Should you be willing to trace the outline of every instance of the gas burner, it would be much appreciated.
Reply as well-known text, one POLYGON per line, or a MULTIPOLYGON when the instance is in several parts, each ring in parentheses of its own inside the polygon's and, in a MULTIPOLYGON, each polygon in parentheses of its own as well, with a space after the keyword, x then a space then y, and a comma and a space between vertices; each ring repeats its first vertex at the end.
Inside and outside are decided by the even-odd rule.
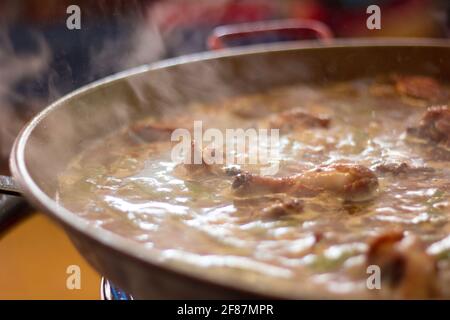
POLYGON ((110 281, 103 277, 102 276, 100 292, 101 296, 101 300, 134 300, 132 296, 126 293, 121 289, 116 286, 110 281))

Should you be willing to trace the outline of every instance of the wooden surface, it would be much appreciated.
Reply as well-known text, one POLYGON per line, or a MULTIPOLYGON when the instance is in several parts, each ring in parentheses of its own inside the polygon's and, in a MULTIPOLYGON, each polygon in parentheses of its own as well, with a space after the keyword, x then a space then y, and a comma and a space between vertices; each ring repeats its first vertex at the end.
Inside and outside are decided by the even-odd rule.
POLYGON ((0 238, 0 299, 100 299, 100 277, 79 254, 62 230, 48 218, 42 214, 34 214, 17 225, 0 238), (80 267, 80 289, 68 290, 66 283, 67 279, 70 275, 65 272, 70 265, 76 265, 80 267))

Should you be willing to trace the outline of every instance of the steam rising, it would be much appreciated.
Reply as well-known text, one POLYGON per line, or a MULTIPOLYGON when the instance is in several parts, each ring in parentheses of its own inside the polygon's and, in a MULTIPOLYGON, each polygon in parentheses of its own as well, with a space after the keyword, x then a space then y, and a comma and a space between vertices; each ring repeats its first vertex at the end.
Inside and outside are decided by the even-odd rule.
MULTIPOLYGON (((62 49, 48 43, 43 33, 34 30, 24 39, 12 39, 11 32, 15 18, 10 12, 9 23, 0 24, 0 160, 0 173, 6 173, 6 160, 9 155, 12 144, 19 131, 31 117, 41 109, 67 92, 73 90, 78 86, 74 80, 78 71, 66 61, 60 61, 56 71, 55 67, 55 59, 62 49), (31 87, 37 91, 30 94, 27 90, 17 90, 23 82, 32 83, 31 87), (17 49, 14 42, 18 40, 34 50, 25 51, 17 49), (64 87, 60 84, 70 84, 64 87)), ((89 73, 85 78, 84 83, 90 82, 107 75, 135 66, 151 62, 160 59, 164 54, 164 46, 158 28, 150 22, 144 21, 144 15, 140 6, 130 1, 128 6, 132 5, 136 8, 127 9, 127 14, 116 15, 120 12, 115 9, 114 22, 119 24, 126 21, 127 29, 127 34, 111 39, 101 39, 102 43, 92 43, 86 51, 89 73)), ((64 29, 65 25, 61 22, 57 28, 64 29)), ((75 31, 67 30, 68 34, 75 31)), ((82 11, 83 16, 88 12, 82 11)))
POLYGON ((51 57, 51 52, 44 39, 40 36, 36 34, 37 50, 32 54, 18 54, 15 50, 6 30, 0 30, 0 108, 1 113, 0 122, 0 152, 3 157, 8 155, 11 145, 17 133, 23 125, 26 120, 23 115, 20 114, 21 108, 14 108, 13 105, 27 105, 32 108, 33 102, 24 100, 26 98, 15 92, 15 87, 20 81, 28 78, 32 78, 46 71, 48 68, 51 57))
MULTIPOLYGON (((36 31, 29 40, 35 43, 35 51, 20 54, 14 46, 9 32, 19 10, 9 12, 9 26, 0 26, 0 160, 8 157, 13 142, 19 131, 33 115, 56 99, 84 84, 128 68, 159 60, 163 57, 196 51, 204 45, 209 25, 220 22, 227 13, 223 8, 231 0, 203 1, 193 4, 189 1, 156 2, 149 6, 142 6, 139 1, 126 1, 126 5, 120 1, 110 1, 93 2, 96 14, 91 14, 88 8, 81 6, 82 16, 82 25, 79 31, 65 30, 65 16, 57 23, 63 38, 72 36, 71 32, 86 32, 93 26, 103 27, 113 19, 113 24, 125 26, 121 36, 109 38, 102 37, 101 30, 99 35, 101 39, 94 40, 84 52, 85 57, 80 66, 60 58, 62 50, 66 50, 46 41, 46 36, 36 31), (191 30, 190 36, 175 30, 179 23, 184 29, 190 22, 203 23, 205 35, 191 30), (42 91, 38 96, 16 90, 18 85, 25 80, 34 84, 42 91), (77 79, 79 69, 88 68, 89 75, 83 77, 82 84, 77 79)), ((219 70, 213 63, 209 65, 188 67, 193 69, 178 75, 160 73, 156 80, 150 79, 130 79, 127 85, 134 96, 130 100, 138 109, 148 105, 150 96, 153 105, 166 113, 168 109, 180 106, 185 103, 187 95, 201 98, 220 88, 222 94, 226 95, 227 87, 224 78, 233 79, 234 69, 219 70), (180 83, 188 84, 183 93, 176 86, 180 83), (189 87, 192 82, 199 85, 189 87)), ((129 117, 127 109, 119 102, 108 109, 126 122, 129 117)), ((61 134, 55 125, 53 135, 68 136, 67 127, 73 127, 72 122, 61 123, 61 134)), ((74 135, 78 134, 83 128, 76 127, 71 130, 74 135)), ((248 79, 240 79, 243 87, 248 79)), ((0 173, 5 171, 0 162, 0 173)), ((74 47, 78 49, 79 43, 75 43, 74 47)), ((96 115, 97 121, 104 122, 96 115)), ((247 63, 259 63, 253 61, 247 63)))

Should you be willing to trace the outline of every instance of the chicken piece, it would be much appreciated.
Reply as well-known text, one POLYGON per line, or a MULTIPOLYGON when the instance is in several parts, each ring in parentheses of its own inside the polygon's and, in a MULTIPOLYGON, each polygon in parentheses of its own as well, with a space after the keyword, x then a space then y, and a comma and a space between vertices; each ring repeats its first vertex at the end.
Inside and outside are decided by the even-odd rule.
POLYGON ((416 236, 404 236, 401 231, 391 231, 380 235, 374 239, 369 245, 369 249, 367 253, 367 264, 380 267, 382 285, 381 289, 386 298, 405 299, 426 299, 438 297, 438 279, 436 262, 434 258, 426 253, 425 248, 416 236), (383 291, 383 285, 388 287, 390 291, 383 291))
POLYGON ((396 89, 393 87, 391 83, 373 83, 369 88, 369 93, 374 96, 379 98, 386 97, 392 97, 396 95, 397 93, 396 89))
POLYGON ((221 165, 215 164, 209 164, 205 159, 205 152, 212 154, 216 151, 209 146, 208 146, 200 150, 195 141, 192 141, 191 144, 190 161, 186 163, 181 163, 176 167, 175 172, 179 176, 184 179, 197 179, 213 175, 223 175, 227 174, 225 170, 221 165), (200 159, 199 163, 196 163, 195 159, 200 159))
POLYGON ((260 213, 261 217, 270 219, 277 218, 291 214, 299 213, 303 211, 303 201, 299 199, 292 199, 276 203, 262 209, 260 213))
POLYGON ((272 108, 270 107, 261 95, 253 95, 249 96, 236 98, 229 102, 231 111, 233 114, 241 118, 248 119, 253 119, 262 117, 266 116, 272 112, 273 112, 272 108))
POLYGON ((395 162, 391 163, 385 163, 374 166, 374 170, 378 173, 384 174, 389 173, 395 176, 402 174, 411 173, 431 173, 435 171, 432 167, 414 167, 410 165, 405 162, 395 162))
POLYGON ((239 167, 235 166, 228 166, 223 169, 226 176, 231 176, 229 177, 236 176, 242 173, 242 171, 239 167))
POLYGON ((237 175, 234 180, 232 184, 232 188, 243 192, 256 193, 263 192, 276 193, 285 192, 291 189, 295 184, 295 176, 283 177, 279 177, 261 176, 247 172, 244 172, 237 175))
POLYGON ((301 180, 307 185, 314 188, 319 188, 336 193, 342 196, 347 200, 358 201, 362 201, 367 200, 373 197, 378 187, 378 178, 371 170, 361 165, 351 164, 335 164, 327 166, 323 166, 311 171, 305 172, 301 180))
POLYGON ((307 113, 301 108, 295 108, 280 113, 274 116, 269 120, 269 124, 270 128, 279 129, 283 132, 289 132, 296 129, 301 128, 328 128, 330 124, 330 118, 325 116, 318 116, 307 113))
POLYGON ((247 172, 237 175, 231 187, 239 193, 287 193, 305 196, 313 196, 323 191, 326 191, 334 193, 348 201, 364 201, 373 198, 378 186, 378 180, 375 174, 364 166, 352 164, 332 164, 334 165, 323 166, 291 176, 282 177, 259 176, 247 172))
POLYGON ((410 128, 407 129, 407 133, 422 138, 444 145, 446 147, 450 147, 450 108, 447 106, 432 106, 427 109, 420 122, 418 127, 410 128))
POLYGON ((304 203, 301 199, 290 197, 274 195, 270 195, 266 196, 260 196, 244 198, 235 198, 233 202, 236 207, 243 209, 244 212, 250 213, 249 216, 242 217, 241 222, 246 222, 254 220, 256 218, 267 220, 279 218, 288 215, 301 213, 304 208, 304 203))
POLYGON ((146 142, 148 143, 165 141, 163 142, 170 142, 172 133, 177 129, 182 128, 192 132, 193 129, 192 122, 190 117, 186 115, 173 114, 170 118, 147 119, 143 121, 140 121, 131 126, 128 132, 129 136, 135 140, 137 139, 139 143, 146 142))
POLYGON ((187 179, 193 178, 195 179, 214 175, 217 176, 232 177, 237 175, 241 173, 241 169, 237 166, 225 166, 220 164, 212 163, 208 163, 206 156, 207 153, 213 157, 216 151, 216 149, 210 146, 207 146, 201 150, 200 149, 195 141, 191 141, 191 150, 190 154, 191 158, 189 162, 180 164, 176 168, 175 173, 182 178, 187 179), (200 163, 195 163, 195 158, 200 159, 200 163))
POLYGON ((154 123, 153 124, 145 123, 138 123, 130 128, 129 133, 132 138, 136 138, 140 140, 148 143, 160 141, 170 141, 172 132, 177 129, 175 127, 154 123))
POLYGON ((430 101, 439 101, 445 98, 447 94, 442 86, 436 80, 431 77, 425 76, 394 76, 395 86, 396 89, 399 94, 410 97, 430 101))
POLYGON ((183 165, 186 170, 191 173, 195 173, 200 172, 208 173, 211 171, 211 167, 205 161, 203 155, 203 150, 200 150, 197 146, 196 142, 194 140, 190 142, 192 143, 191 144, 190 161, 188 163, 184 163, 183 165), (196 163, 195 159, 197 158, 200 159, 201 163, 196 163))

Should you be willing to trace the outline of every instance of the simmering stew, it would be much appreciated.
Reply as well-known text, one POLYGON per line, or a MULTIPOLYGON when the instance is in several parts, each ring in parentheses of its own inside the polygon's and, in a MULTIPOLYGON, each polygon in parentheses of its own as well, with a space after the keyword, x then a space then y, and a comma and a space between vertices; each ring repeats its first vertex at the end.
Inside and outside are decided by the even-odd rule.
MULTIPOLYGON (((298 298, 305 296, 376 298, 450 298, 450 86, 429 76, 396 74, 324 85, 294 84, 255 94, 235 97, 211 105, 191 103, 180 111, 142 120, 93 145, 75 159, 60 178, 58 202, 98 226, 134 241, 145 250, 158 252, 161 259, 189 266, 206 273, 263 288, 268 293, 280 292, 298 298), (175 143, 170 136, 178 127, 193 131, 194 121, 202 121, 203 129, 216 128, 221 132, 234 128, 279 129, 279 140, 276 146, 279 169, 275 175, 262 175, 259 163, 221 164, 209 163, 201 157, 213 154, 222 146, 192 140, 191 151, 200 153, 200 162, 191 164, 173 159, 172 153, 175 143)), ((253 146, 248 146, 237 155, 245 157, 253 146)))

